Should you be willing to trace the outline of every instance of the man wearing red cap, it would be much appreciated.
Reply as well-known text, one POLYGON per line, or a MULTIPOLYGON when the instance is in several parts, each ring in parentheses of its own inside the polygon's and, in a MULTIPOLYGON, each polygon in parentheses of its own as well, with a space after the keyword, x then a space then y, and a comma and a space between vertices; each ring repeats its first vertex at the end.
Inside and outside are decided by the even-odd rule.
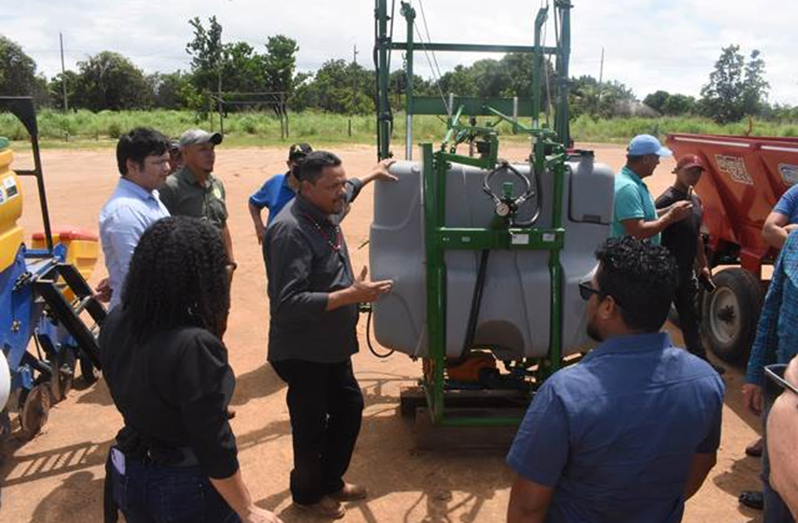
MULTIPOLYGON (((693 354, 705 360, 707 356, 699 331, 699 321, 696 304, 699 279, 706 285, 711 285, 711 272, 708 265, 702 237, 700 231, 703 215, 703 209, 699 197, 693 193, 693 187, 698 183, 705 168, 700 158, 695 155, 687 155, 680 158, 674 171, 676 178, 673 186, 666 190, 656 201, 656 209, 666 209, 681 201, 687 201, 692 204, 692 213, 689 218, 671 223, 662 233, 662 245, 668 248, 676 260, 679 272, 679 285, 674 298, 674 304, 676 308, 686 348, 693 354)), ((712 365, 721 375, 725 369, 712 365)))

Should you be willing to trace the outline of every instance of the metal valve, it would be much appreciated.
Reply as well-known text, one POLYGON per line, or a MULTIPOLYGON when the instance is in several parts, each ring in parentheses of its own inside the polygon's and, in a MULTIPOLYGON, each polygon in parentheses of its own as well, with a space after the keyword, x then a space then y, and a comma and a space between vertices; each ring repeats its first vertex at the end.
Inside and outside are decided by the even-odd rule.
POLYGON ((506 161, 502 161, 495 169, 486 175, 483 181, 483 190, 494 202, 496 215, 501 218, 513 218, 521 205, 528 199, 535 195, 535 190, 532 183, 527 176, 520 172, 506 161), (514 195, 514 184, 511 182, 504 182, 502 186, 503 192, 502 196, 497 195, 490 186, 490 180, 499 173, 504 171, 508 171, 512 173, 524 183, 525 189, 524 193, 516 199, 514 195))

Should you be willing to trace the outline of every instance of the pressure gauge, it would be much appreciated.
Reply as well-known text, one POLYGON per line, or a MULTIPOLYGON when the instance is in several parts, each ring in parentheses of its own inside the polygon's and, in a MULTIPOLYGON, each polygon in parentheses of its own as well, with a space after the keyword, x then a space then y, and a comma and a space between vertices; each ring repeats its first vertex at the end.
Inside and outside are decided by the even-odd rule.
POLYGON ((509 215, 510 211, 510 206, 506 203, 502 202, 496 205, 496 214, 500 217, 505 217, 509 215))

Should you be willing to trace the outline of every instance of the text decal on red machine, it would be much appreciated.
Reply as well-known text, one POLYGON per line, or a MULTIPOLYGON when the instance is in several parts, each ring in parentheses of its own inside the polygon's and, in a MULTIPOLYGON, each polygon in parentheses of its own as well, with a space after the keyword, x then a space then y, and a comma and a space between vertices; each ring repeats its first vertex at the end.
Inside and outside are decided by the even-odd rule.
POLYGON ((716 154, 715 157, 718 168, 719 171, 729 176, 733 182, 748 185, 754 185, 753 180, 747 172, 743 157, 741 157, 716 154))

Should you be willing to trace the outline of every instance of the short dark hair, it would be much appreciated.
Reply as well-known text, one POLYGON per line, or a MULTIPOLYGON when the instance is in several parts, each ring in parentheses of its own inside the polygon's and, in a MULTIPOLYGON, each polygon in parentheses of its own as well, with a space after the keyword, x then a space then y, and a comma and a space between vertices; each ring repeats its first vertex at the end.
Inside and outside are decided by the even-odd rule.
POLYGON ((308 154, 300 166, 298 177, 299 181, 307 181, 314 185, 326 167, 336 167, 341 165, 341 159, 333 153, 326 151, 313 151, 308 154))
POLYGON ((636 331, 651 333, 659 331, 666 320, 678 282, 678 276, 675 261, 666 247, 654 245, 649 240, 640 240, 631 236, 625 236, 620 238, 610 238, 596 250, 596 257, 600 263, 597 278, 600 295, 613 297, 620 308, 622 318, 627 327, 636 331))
POLYGON ((162 218, 148 228, 141 237, 132 257, 122 296, 122 306, 129 315, 136 334, 142 341, 155 332, 190 326, 204 328, 220 338, 224 332, 230 306, 229 279, 227 271, 228 259, 219 231, 212 225, 199 219, 182 216, 162 218))
POLYGON ((121 175, 127 175, 127 161, 130 160, 143 167, 144 161, 147 156, 156 155, 161 155, 167 152, 170 146, 170 140, 163 134, 151 128, 142 127, 138 127, 121 136, 118 142, 116 152, 118 168, 121 175))
POLYGON ((642 161, 645 156, 646 155, 633 155, 627 154, 626 156, 628 164, 629 163, 636 163, 642 161))

